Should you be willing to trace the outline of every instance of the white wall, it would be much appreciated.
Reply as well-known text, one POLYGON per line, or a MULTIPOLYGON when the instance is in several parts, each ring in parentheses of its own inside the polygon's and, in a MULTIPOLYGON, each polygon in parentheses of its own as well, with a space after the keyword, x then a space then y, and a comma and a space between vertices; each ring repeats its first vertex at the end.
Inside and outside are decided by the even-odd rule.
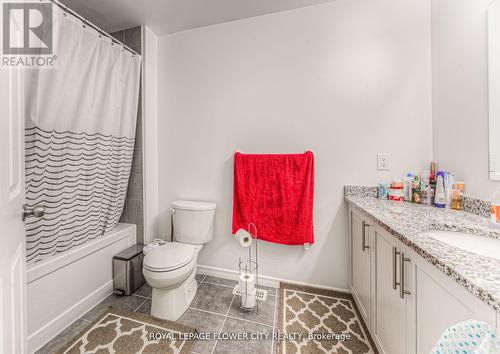
POLYGON ((232 196, 232 155, 235 150, 250 153, 292 153, 312 149, 316 158, 315 230, 316 244, 308 253, 303 248, 265 243, 260 248, 261 271, 265 275, 327 287, 348 288, 348 240, 347 213, 343 198, 343 185, 348 184, 372 184, 401 175, 409 169, 420 172, 432 157, 431 110, 430 2, 419 0, 338 0, 330 3, 197 29, 161 37, 159 41, 159 207, 162 217, 162 232, 169 233, 168 210, 170 201, 180 198, 217 201, 216 238, 201 252, 199 264, 236 270, 238 257, 244 253, 230 235, 232 196), (392 170, 388 172, 376 172, 376 156, 378 152, 390 153, 392 170))
POLYGON ((432 72, 433 96, 433 157, 444 169, 454 171, 459 179, 465 181, 467 194, 483 198, 489 199, 499 184, 489 180, 488 163, 488 107, 487 34, 486 9, 491 0, 432 0, 432 72))

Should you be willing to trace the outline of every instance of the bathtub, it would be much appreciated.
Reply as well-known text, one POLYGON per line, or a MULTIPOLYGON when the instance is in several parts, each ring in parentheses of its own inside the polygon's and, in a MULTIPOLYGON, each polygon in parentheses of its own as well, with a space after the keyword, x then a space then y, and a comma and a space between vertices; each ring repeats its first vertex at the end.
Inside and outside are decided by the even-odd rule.
POLYGON ((27 299, 28 321, 28 346, 30 354, 40 348, 77 319, 112 293, 113 284, 112 279, 112 259, 113 255, 136 243, 136 226, 131 224, 118 224, 115 229, 107 233, 102 237, 70 250, 29 266, 27 270, 27 299))

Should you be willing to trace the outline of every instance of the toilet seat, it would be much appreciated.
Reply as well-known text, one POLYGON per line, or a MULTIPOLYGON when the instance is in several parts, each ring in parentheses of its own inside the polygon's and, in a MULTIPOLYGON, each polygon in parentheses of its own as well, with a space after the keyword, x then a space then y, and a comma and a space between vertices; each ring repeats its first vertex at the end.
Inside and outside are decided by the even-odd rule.
POLYGON ((195 257, 195 248, 193 245, 176 242, 169 242, 164 245, 150 251, 145 257, 143 263, 144 268, 153 272, 168 272, 176 270, 185 266, 191 262, 195 257))

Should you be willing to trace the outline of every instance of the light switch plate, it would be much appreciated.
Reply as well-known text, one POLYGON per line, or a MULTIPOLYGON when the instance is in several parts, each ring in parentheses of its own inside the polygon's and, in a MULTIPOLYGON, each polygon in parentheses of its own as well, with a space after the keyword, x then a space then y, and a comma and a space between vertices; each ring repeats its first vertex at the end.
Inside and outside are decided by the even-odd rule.
POLYGON ((390 170, 389 161, 389 155, 387 154, 378 154, 377 157, 377 169, 382 171, 386 171, 390 170))

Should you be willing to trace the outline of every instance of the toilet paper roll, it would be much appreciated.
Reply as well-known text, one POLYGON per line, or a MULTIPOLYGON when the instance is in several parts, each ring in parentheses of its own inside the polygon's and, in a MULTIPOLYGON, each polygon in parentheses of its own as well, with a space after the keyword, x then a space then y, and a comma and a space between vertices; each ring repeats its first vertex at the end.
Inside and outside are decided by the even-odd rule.
POLYGON ((241 294, 245 294, 245 292, 249 294, 255 291, 255 278, 253 274, 240 274, 239 280, 238 285, 239 283, 239 290, 241 294))
POLYGON ((236 233, 236 237, 242 247, 246 248, 250 247, 253 241, 251 234, 243 229, 239 229, 236 233))

